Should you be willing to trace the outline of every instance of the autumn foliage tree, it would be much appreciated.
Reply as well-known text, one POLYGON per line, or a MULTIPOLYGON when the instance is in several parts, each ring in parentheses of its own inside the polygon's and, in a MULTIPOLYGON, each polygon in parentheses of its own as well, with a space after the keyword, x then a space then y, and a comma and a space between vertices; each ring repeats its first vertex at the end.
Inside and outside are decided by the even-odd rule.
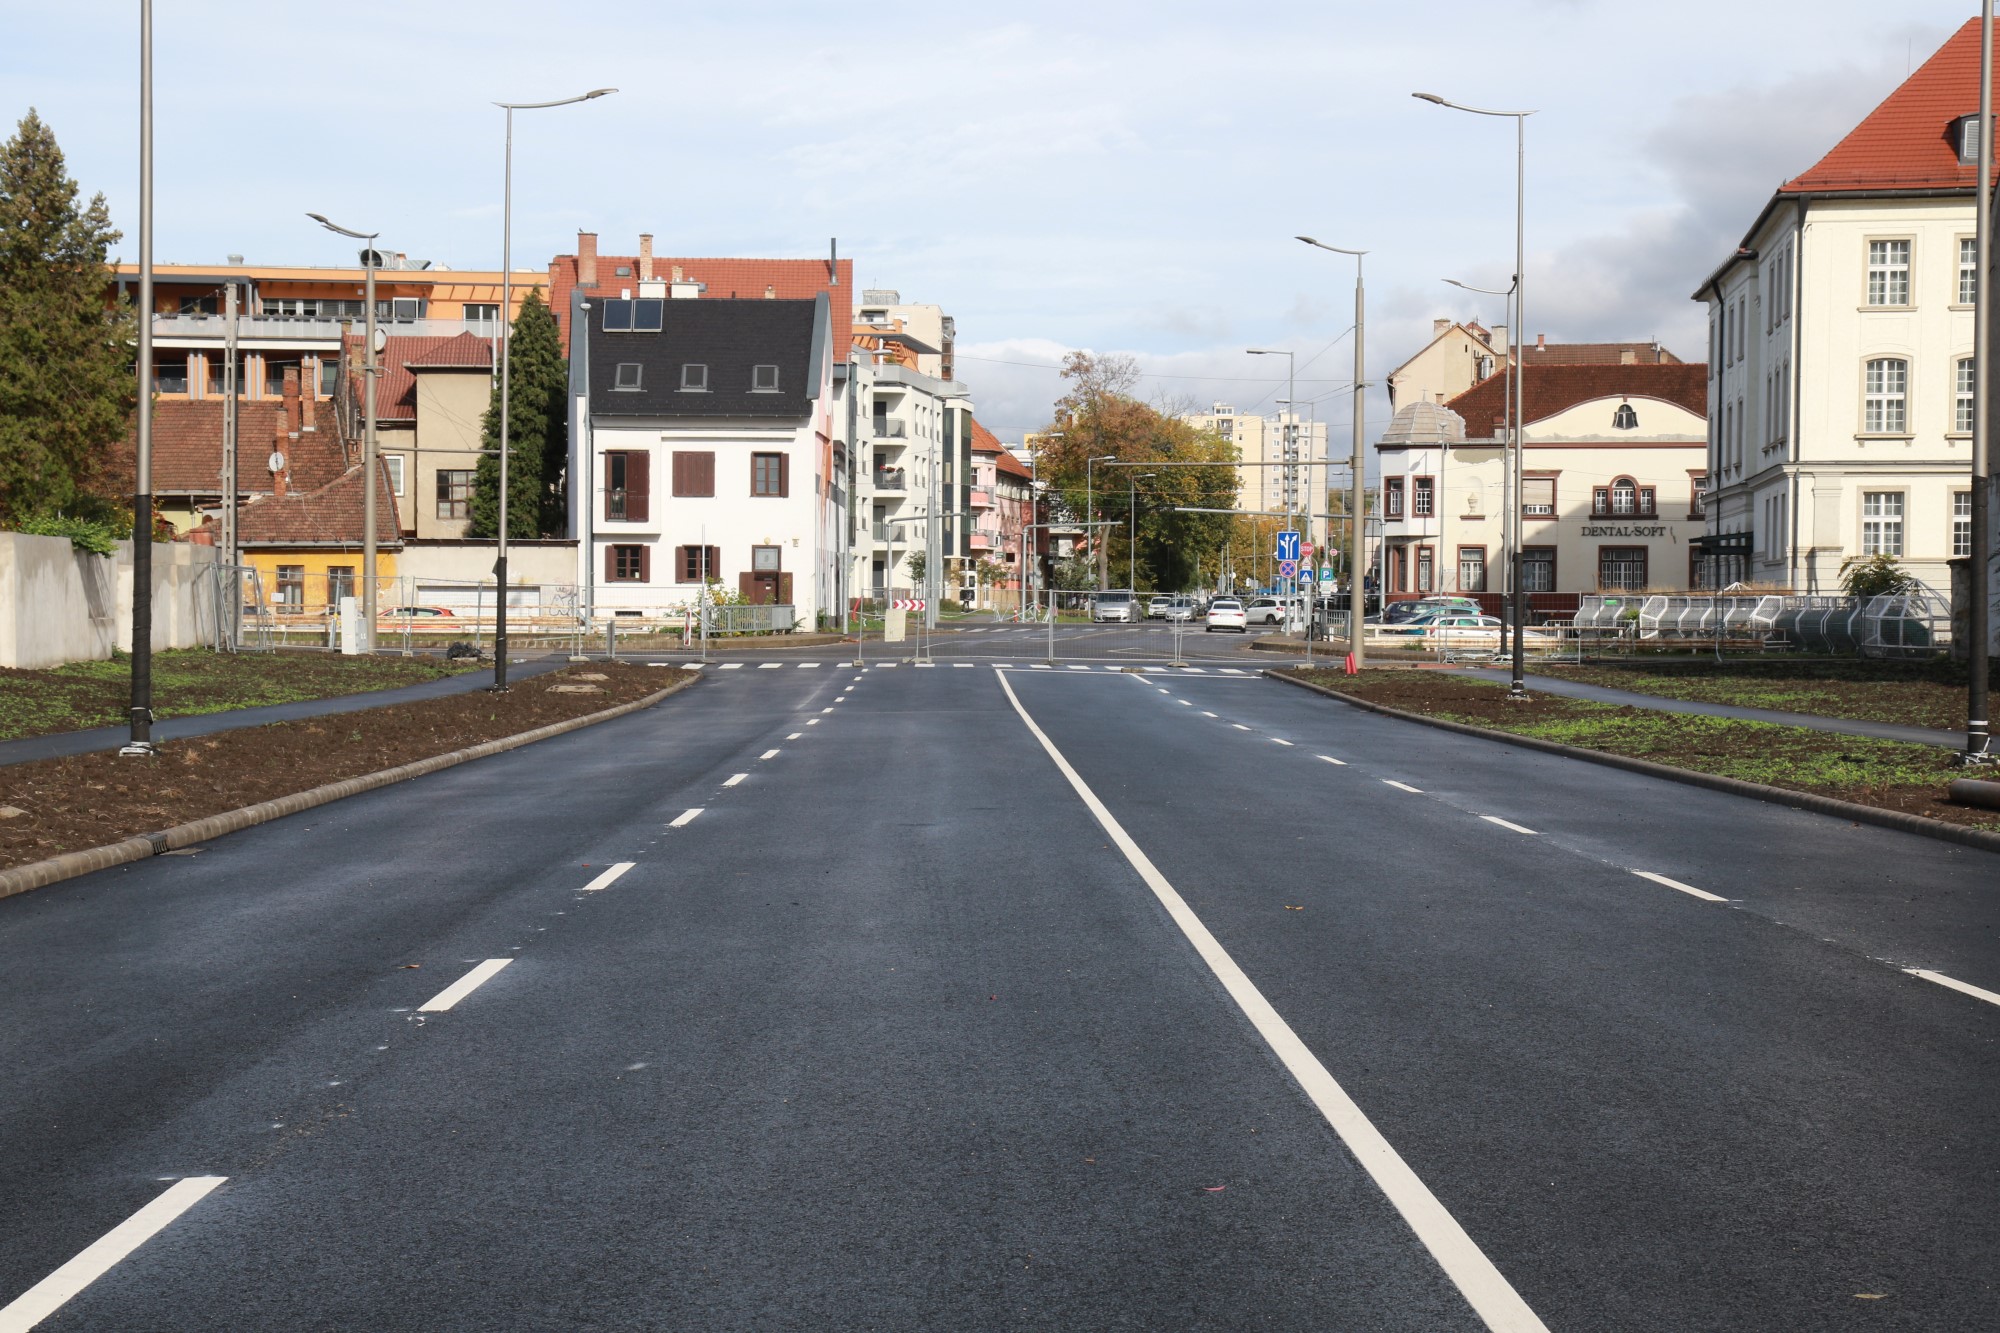
POLYGON ((104 492, 118 484, 108 472, 110 450, 124 437, 137 397, 132 361, 133 323, 129 307, 108 301, 114 275, 107 262, 110 246, 119 239, 102 193, 80 206, 77 183, 66 175, 64 157, 50 129, 32 108, 0 151, 0 522, 60 514, 98 516, 116 507, 104 492))
POLYGON ((1140 376, 1131 358, 1076 351, 1066 356, 1061 372, 1068 390, 1056 401, 1037 468, 1061 512, 1077 522, 1101 521, 1112 526, 1086 529, 1105 563, 1107 586, 1123 586, 1129 555, 1136 584, 1150 590, 1179 591, 1212 584, 1233 524, 1228 514, 1184 512, 1190 509, 1228 510, 1235 507, 1238 454, 1232 444, 1140 401, 1132 394, 1140 376))

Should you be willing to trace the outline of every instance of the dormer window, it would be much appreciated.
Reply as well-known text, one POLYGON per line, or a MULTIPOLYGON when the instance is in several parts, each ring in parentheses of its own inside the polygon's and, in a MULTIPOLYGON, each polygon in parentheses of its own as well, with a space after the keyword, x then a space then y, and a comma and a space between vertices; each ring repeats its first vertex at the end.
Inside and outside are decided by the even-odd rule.
POLYGON ((755 393, 776 393, 779 389, 779 367, 775 365, 755 365, 753 369, 751 391, 755 393))
POLYGON ((1612 424, 1615 429, 1626 430, 1636 429, 1638 425, 1638 419, 1632 406, 1627 402, 1620 405, 1616 410, 1612 424))
POLYGON ((684 392, 708 392, 708 368, 705 364, 687 363, 682 366, 680 389, 684 392))
POLYGON ((1955 142, 1960 164, 1977 166, 1980 156, 1979 130, 1980 126, 1979 117, 1975 114, 1961 117, 1956 124, 1955 142))
POLYGON ((615 366, 614 391, 638 391, 641 387, 642 366, 638 363, 620 363, 615 366))

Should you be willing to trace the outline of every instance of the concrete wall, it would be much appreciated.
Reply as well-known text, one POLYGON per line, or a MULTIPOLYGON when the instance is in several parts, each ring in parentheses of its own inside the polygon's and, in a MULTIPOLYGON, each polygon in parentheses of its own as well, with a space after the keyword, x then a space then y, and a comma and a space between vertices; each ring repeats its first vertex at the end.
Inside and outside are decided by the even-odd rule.
MULTIPOLYGON (((0 532, 0 667, 40 669, 77 661, 109 659, 114 648, 130 649, 133 584, 132 543, 120 542, 116 556, 102 557, 76 550, 68 539, 0 532)), ((215 548, 177 543, 152 546, 152 647, 157 650, 198 646, 209 641, 215 626, 215 584, 209 572, 216 558, 215 548)))

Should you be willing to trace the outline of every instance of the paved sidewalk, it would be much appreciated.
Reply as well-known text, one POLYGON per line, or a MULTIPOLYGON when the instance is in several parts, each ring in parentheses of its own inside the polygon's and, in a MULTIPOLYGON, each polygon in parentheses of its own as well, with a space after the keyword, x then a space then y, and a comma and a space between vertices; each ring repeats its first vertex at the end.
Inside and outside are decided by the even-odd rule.
MULTIPOLYGON (((491 666, 409 686, 155 721, 151 732, 156 743, 276 722, 359 711, 395 704, 449 696, 484 688, 492 682, 491 666)), ((0 766, 118 748, 129 739, 130 725, 119 725, 0 741, 0 766)), ((509 680, 530 678, 567 664, 564 656, 554 653, 543 658, 509 663, 509 680)))
MULTIPOLYGON (((1673 699, 1531 674, 1524 679, 1532 690, 1610 704, 1626 705, 1673 713, 1702 715, 1778 724, 1900 742, 1962 748, 1964 733, 1872 721, 1828 717, 1786 711, 1673 699)), ((1447 668, 1452 671, 1484 679, 1505 676, 1506 666, 1447 668)))

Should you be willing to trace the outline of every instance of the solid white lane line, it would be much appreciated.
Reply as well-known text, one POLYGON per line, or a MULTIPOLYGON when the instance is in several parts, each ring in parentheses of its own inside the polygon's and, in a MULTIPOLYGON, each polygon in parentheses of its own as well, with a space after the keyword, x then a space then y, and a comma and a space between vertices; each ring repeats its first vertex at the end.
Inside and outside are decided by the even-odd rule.
POLYGON ((1904 972, 1923 979, 2000 1007, 2000 994, 1965 983, 1940 973, 1926 969, 1906 968, 1904 972))
POLYGON ((1423 794, 1421 790, 1409 785, 1393 780, 1383 780, 1385 784, 1406 792, 1414 794, 1423 794))
POLYGON ((472 992, 513 961, 510 957, 485 960, 476 966, 462 978, 419 1007, 420 1012, 439 1012, 448 1011, 472 992))
POLYGON ((742 663, 726 663, 720 665, 719 670, 734 670, 741 669, 743 665, 742 663))
POLYGON ((760 756, 760 760, 768 760, 778 755, 781 751, 777 748, 773 748, 763 752, 760 756))
POLYGON ((1242 731, 1248 731, 1252 729, 1243 724, 1231 724, 1236 729, 1242 731))
POLYGON ((221 1176, 201 1176, 181 1179, 141 1209, 0 1310, 0 1333, 26 1333, 171 1223, 228 1178, 221 1176))
POLYGON ((1230 996, 1485 1323, 1497 1333, 1548 1333, 1542 1322, 1263 995, 1030 716, 1003 676, 1000 681, 1019 716, 1099 823, 1116 844, 1230 996))
POLYGON ((614 863, 582 888, 580 892, 594 892, 602 890, 633 868, 635 863, 614 863))
POLYGON ((1282 746, 1290 747, 1294 746, 1292 742, 1279 738, 1271 738, 1273 742, 1282 746))
POLYGON ((1315 757, 1334 766, 1347 766, 1346 762, 1333 757, 1321 754, 1315 757))
POLYGON ((1493 815, 1484 815, 1479 817, 1485 821, 1522 834, 1539 836, 1537 831, 1493 815))
POLYGON ((1632 870, 1634 874, 1645 879, 1707 901, 1716 902, 1727 902, 1726 898, 1708 892, 1656 873, 1637 870, 1632 870))
POLYGON ((721 785, 725 788, 731 788, 746 780, 749 775, 746 773, 736 773, 729 778, 721 785))
POLYGON ((669 827, 674 828, 681 828, 687 826, 702 813, 705 808, 689 808, 670 822, 669 827))

